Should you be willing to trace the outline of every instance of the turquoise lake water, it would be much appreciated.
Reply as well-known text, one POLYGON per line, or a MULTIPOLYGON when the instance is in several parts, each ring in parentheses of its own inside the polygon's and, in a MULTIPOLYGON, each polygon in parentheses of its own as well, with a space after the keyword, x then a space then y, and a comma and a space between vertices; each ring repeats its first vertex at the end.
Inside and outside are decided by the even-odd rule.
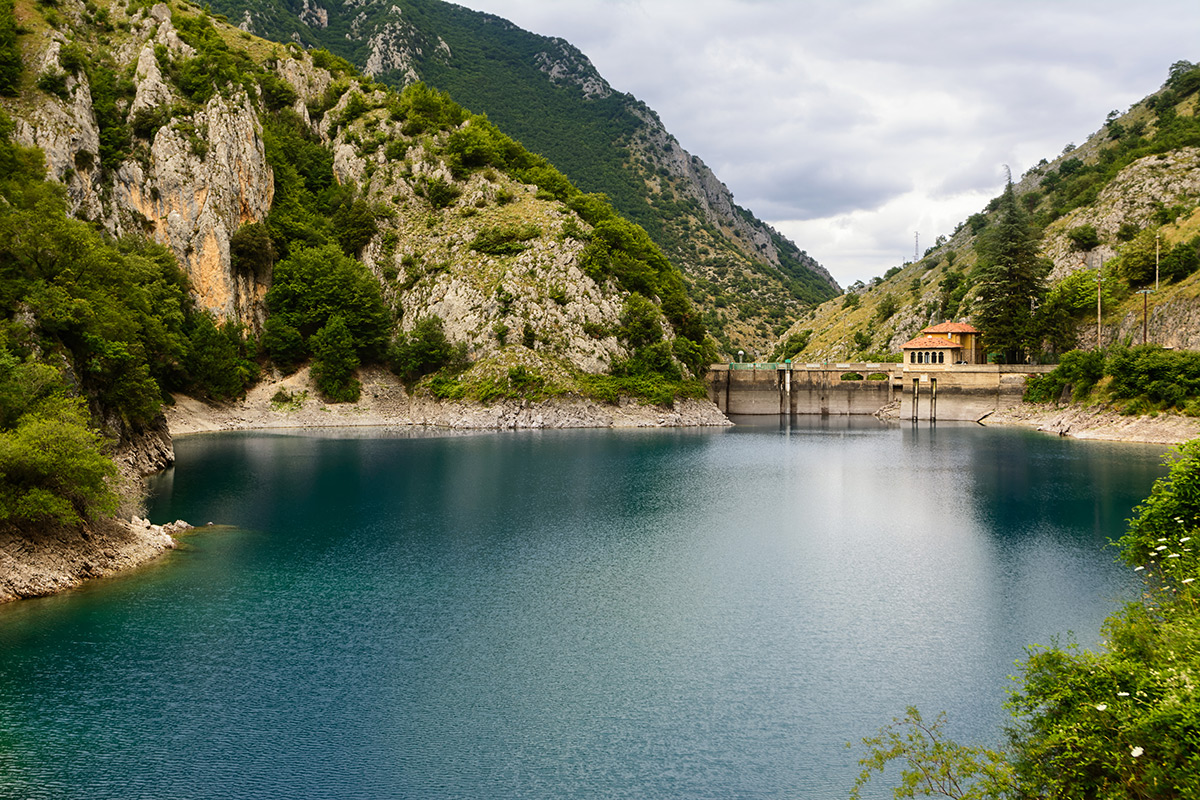
POLYGON ((421 436, 355 431, 295 434, 215 434, 177 439, 178 466, 154 480, 151 519, 219 523, 188 536, 182 549, 144 569, 61 596, 0 606, 0 796, 29 798, 845 798, 861 751, 847 748, 914 704, 930 715, 945 709, 955 737, 995 745, 1006 716, 1001 704, 1025 647, 1071 631, 1086 646, 1098 641, 1098 625, 1136 585, 1108 543, 1164 470, 1161 447, 1069 441, 1027 431, 957 425, 883 427, 872 420, 811 420, 782 426, 774 419, 729 430, 529 432, 421 436))

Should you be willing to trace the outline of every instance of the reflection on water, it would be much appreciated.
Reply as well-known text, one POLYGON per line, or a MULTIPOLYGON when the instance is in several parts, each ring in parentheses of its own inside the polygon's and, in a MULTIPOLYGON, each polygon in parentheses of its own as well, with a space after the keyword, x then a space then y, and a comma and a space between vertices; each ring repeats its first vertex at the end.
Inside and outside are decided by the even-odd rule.
POLYGON ((844 748, 912 705, 949 712, 956 736, 996 741, 1007 677, 1026 646, 1072 629, 1085 645, 1095 642, 1099 622, 1132 585, 1105 545, 1162 469, 1159 448, 1067 441, 1028 432, 829 417, 755 420, 725 431, 531 432, 428 437, 232 434, 180 439, 178 466, 156 481, 152 517, 236 525, 200 532, 157 567, 67 595, 0 609, 0 783, 20 797, 47 797, 845 797, 857 753, 844 748))

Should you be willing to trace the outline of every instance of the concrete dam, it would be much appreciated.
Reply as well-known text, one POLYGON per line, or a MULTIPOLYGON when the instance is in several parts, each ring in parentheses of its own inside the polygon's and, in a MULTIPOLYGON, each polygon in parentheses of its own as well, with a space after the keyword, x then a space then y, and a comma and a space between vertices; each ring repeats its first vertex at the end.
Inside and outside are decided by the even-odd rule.
POLYGON ((707 380, 710 399, 727 415, 873 415, 886 407, 898 419, 977 421, 1000 408, 1019 404, 1029 375, 1047 373, 1053 366, 879 363, 801 364, 783 363, 732 363, 711 365, 707 380))

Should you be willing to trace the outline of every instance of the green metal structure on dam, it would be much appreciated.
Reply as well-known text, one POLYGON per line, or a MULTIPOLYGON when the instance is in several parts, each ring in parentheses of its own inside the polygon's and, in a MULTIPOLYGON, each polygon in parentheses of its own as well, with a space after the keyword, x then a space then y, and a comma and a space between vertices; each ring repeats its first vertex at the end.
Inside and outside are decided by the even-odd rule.
POLYGON ((801 364, 768 362, 712 364, 707 379, 710 399, 727 415, 873 415, 887 408, 889 416, 901 419, 977 421, 998 409, 1020 403, 1028 375, 1049 372, 1053 366, 883 363, 847 363, 801 364))

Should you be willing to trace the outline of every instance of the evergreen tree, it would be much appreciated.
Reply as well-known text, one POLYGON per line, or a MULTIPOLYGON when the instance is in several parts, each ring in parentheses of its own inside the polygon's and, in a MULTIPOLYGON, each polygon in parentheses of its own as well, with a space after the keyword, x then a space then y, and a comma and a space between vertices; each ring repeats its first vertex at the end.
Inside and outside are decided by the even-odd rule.
POLYGON ((1037 351, 1040 337, 1035 320, 1034 312, 1044 293, 1043 279, 1047 271, 1046 262, 1038 256, 1038 236, 1025 210, 1016 198, 1010 178, 998 202, 998 220, 980 234, 976 243, 978 262, 975 272, 976 300, 974 306, 974 322, 981 332, 984 344, 989 352, 1000 353, 1006 363, 1022 363, 1028 353, 1037 351))

